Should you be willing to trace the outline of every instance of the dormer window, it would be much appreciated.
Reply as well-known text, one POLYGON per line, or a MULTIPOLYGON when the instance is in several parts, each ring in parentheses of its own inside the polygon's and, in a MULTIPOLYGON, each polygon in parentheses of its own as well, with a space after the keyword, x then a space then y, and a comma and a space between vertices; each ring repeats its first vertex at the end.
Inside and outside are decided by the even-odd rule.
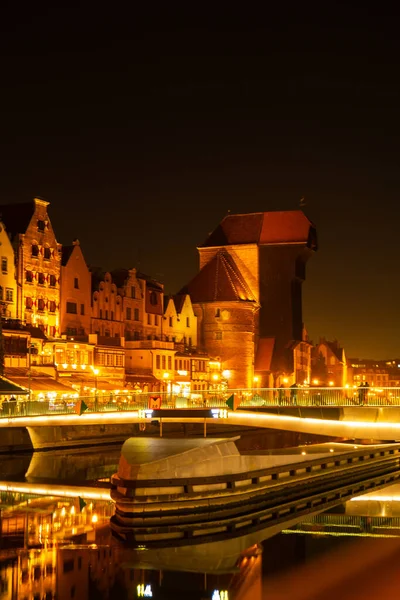
POLYGON ((39 220, 38 219, 37 224, 38 231, 43 232, 45 231, 45 228, 46 224, 44 220, 39 220))

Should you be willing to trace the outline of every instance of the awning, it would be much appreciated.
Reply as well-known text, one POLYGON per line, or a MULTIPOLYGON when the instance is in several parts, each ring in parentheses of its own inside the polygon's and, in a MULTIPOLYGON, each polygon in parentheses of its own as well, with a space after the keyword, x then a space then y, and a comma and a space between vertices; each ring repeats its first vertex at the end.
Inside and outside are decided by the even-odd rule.
POLYGON ((14 384, 17 384, 27 389, 22 393, 27 393, 26 390, 30 388, 32 392, 51 392, 68 393, 72 393, 75 391, 69 386, 67 386, 57 381, 50 377, 45 377, 41 378, 37 377, 30 378, 30 381, 28 377, 22 377, 15 380, 14 384))
POLYGON ((151 374, 147 375, 141 374, 138 375, 132 374, 128 375, 125 376, 126 384, 130 384, 133 385, 137 383, 142 384, 148 383, 151 384, 159 383, 159 380, 151 374))
POLYGON ((28 391, 11 381, 6 378, 2 377, 0 377, 0 395, 13 395, 11 394, 20 395, 24 395, 28 393, 28 391))
MULTIPOLYGON (((109 381, 98 381, 97 384, 97 388, 98 392, 105 391, 115 391, 117 390, 121 391, 125 389, 124 385, 122 381, 115 381, 117 382, 109 381)), ((96 387, 92 383, 92 388, 96 387)))

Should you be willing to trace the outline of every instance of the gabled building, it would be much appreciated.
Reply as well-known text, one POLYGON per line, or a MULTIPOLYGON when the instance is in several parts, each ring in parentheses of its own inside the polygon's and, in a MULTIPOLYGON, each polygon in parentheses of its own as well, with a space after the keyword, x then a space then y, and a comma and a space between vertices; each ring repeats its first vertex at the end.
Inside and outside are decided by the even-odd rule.
POLYGON ((61 335, 65 335, 69 337, 84 336, 88 336, 90 332, 91 320, 91 274, 85 261, 79 241, 75 240, 71 246, 63 246, 61 254, 61 267, 60 324, 61 335))
POLYGON ((6 230, 4 223, 0 222, 0 307, 1 316, 8 319, 16 319, 16 301, 17 297, 16 290, 17 290, 15 274, 15 267, 14 250, 6 230))
POLYGON ((294 349, 297 343, 303 342, 303 333, 301 285, 305 278, 305 264, 317 248, 316 229, 302 211, 278 211, 227 216, 198 249, 200 257, 200 273, 181 291, 190 294, 198 321, 198 344, 214 356, 219 356, 224 368, 232 373, 230 387, 252 387, 255 377, 259 379, 259 386, 268 385, 272 379, 285 374, 295 378, 295 358, 294 349))
POLYGON ((123 301, 123 314, 125 326, 125 341, 140 340, 144 338, 145 290, 145 279, 140 279, 136 268, 130 269, 120 269, 112 271, 111 275, 121 297, 123 301))
POLYGON ((187 348, 197 348, 197 318, 194 312, 190 296, 187 293, 173 296, 164 297, 163 334, 163 338, 167 341, 171 341, 181 346, 181 350, 187 348))
POLYGON ((336 387, 345 387, 348 378, 347 367, 347 361, 344 349, 339 344, 337 340, 329 341, 322 337, 313 351, 313 365, 312 380, 317 381, 321 385, 328 385, 336 387), (320 367, 325 364, 325 370, 320 367))
POLYGON ((60 246, 57 242, 47 210, 49 202, 34 197, 33 202, 0 206, 0 212, 13 246, 15 255, 17 292, 16 297, 16 318, 38 327, 48 336, 55 337, 60 334, 60 246))
POLYGON ((96 334, 102 337, 115 338, 119 339, 124 337, 124 319, 122 299, 115 284, 112 280, 111 274, 107 272, 105 273, 94 272, 92 275, 92 303, 91 326, 91 333, 96 334))

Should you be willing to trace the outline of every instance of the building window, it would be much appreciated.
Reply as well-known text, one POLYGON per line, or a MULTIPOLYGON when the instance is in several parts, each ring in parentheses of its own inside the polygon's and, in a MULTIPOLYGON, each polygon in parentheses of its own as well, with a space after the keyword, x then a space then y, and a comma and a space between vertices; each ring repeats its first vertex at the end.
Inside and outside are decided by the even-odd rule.
POLYGON ((80 313, 82 316, 85 315, 85 306, 86 305, 82 304, 80 306, 80 313))
POLYGON ((110 316, 111 320, 114 320, 114 311, 112 311, 110 312, 111 318, 110 316))
POLYGON ((1 257, 1 267, 2 273, 7 273, 8 271, 8 261, 7 257, 1 257))
POLYGON ((108 303, 108 297, 105 297, 105 303, 108 303))
POLYGON ((9 288, 6 288, 6 301, 12 303, 13 301, 13 289, 9 288))
POLYGON ((155 315, 154 318, 154 325, 157 326, 158 326, 158 315, 155 315))
POLYGON ((49 286, 51 287, 55 287, 56 285, 56 276, 54 275, 50 275, 49 278, 49 286))
POLYGON ((51 337, 55 337, 56 330, 55 326, 50 326, 49 329, 49 334, 51 337))
POLYGON ((140 335, 139 331, 136 331, 136 329, 133 333, 133 338, 134 340, 138 340, 140 339, 140 335))
POLYGON ((149 313, 147 316, 147 321, 148 325, 149 325, 153 324, 151 322, 151 316, 149 313))
POLYGON ((49 302, 49 312, 50 312, 54 313, 56 310, 56 302, 52 300, 52 301, 49 302))
POLYGON ((166 368, 166 357, 164 354, 162 357, 162 369, 165 370, 166 368))
POLYGON ((132 315, 132 311, 130 307, 127 307, 126 310, 126 320, 131 320, 132 315))
POLYGON ((190 327, 190 318, 188 317, 186 317, 186 327, 190 327))
POLYGON ((37 223, 37 227, 38 231, 43 232, 45 231, 45 221, 43 220, 38 220, 37 223))
POLYGON ((44 299, 38 299, 37 306, 38 304, 38 311, 43 312, 45 308, 45 303, 44 299))
POLYGON ((156 355, 156 369, 160 369, 160 355, 156 355))
POLYGON ((108 310, 105 310, 105 319, 108 320, 108 310))
POLYGON ((0 286, 0 300, 3 300, 3 288, 4 287, 0 286))
POLYGON ((103 317, 102 313, 102 309, 99 309, 99 318, 102 319, 103 317))
POLYGON ((115 366, 120 367, 124 366, 123 365, 123 355, 119 354, 118 353, 115 357, 115 366))
POLYGON ((192 339, 193 338, 189 337, 188 342, 188 343, 191 348, 192 344, 192 339))
POLYGON ((150 294, 150 304, 152 305, 156 305, 158 304, 158 300, 157 295, 154 291, 151 291, 150 294))
POLYGON ((26 282, 33 282, 33 272, 27 270, 26 273, 26 282))
POLYGON ((36 244, 32 244, 31 251, 32 257, 38 257, 39 255, 39 246, 36 244))
POLYGON ((220 308, 217 308, 215 313, 215 317, 218 318, 220 317, 220 308))
POLYGON ((169 318, 169 327, 173 327, 173 318, 171 315, 169 318))
POLYGON ((40 285, 44 285, 45 283, 46 278, 44 273, 40 272, 38 274, 38 284, 40 285))
POLYGON ((46 260, 50 260, 51 258, 51 249, 49 247, 45 247, 44 250, 44 259, 46 260))
POLYGON ((75 302, 67 302, 66 305, 66 312, 69 314, 77 314, 77 303, 75 302))
POLYGON ((170 356, 168 356, 168 370, 172 370, 172 357, 170 356))
POLYGON ((140 309, 136 308, 134 310, 134 319, 135 321, 139 321, 139 310, 140 309))
POLYGON ((74 287, 75 289, 79 289, 79 281, 77 277, 75 277, 74 280, 74 287))
POLYGON ((216 331, 215 334, 215 339, 218 340, 222 340, 222 332, 220 331, 216 331))
MULTIPOLYGON (((25 306, 27 310, 31 310, 32 308, 33 302, 32 298, 28 297, 26 297, 25 300, 25 306)), ((1 290, 2 292, 2 287, 1 290)))
POLYGON ((136 298, 136 290, 135 286, 131 286, 131 298, 136 298))

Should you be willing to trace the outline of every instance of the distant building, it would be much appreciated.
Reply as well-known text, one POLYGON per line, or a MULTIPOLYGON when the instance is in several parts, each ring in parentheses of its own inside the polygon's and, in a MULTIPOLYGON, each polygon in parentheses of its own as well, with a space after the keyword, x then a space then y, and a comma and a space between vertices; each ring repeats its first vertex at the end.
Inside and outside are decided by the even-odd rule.
POLYGON ((226 216, 205 242, 198 249, 200 257, 200 272, 180 292, 190 294, 198 323, 198 345, 211 355, 220 358, 222 369, 230 374, 230 387, 252 387, 256 379, 260 388, 278 382, 283 378, 289 378, 294 382, 296 376, 295 349, 303 340, 301 285, 305 278, 305 264, 317 248, 316 229, 302 211, 280 211, 226 216))
POLYGON ((122 302, 122 298, 117 289, 117 286, 113 283, 111 274, 107 272, 103 273, 94 272, 92 275, 92 288, 93 292, 92 301, 91 333, 96 334, 102 337, 120 338, 124 338, 124 318, 122 302))
POLYGON ((339 344, 338 340, 329 341, 322 337, 319 342, 313 350, 313 366, 312 379, 320 385, 330 385, 336 387, 344 387, 348 382, 347 361, 344 349, 339 344), (321 365, 325 367, 321 371, 321 365))
MULTIPOLYGON (((386 361, 382 361, 371 359, 348 358, 348 375, 349 383, 356 385, 367 382, 372 387, 389 387, 389 371, 393 371, 386 363, 386 361)), ((395 383, 400 378, 394 380, 395 383)))
POLYGON ((47 210, 49 202, 34 197, 33 202, 0 206, 0 211, 15 252, 17 293, 16 294, 16 318, 38 327, 48 336, 55 337, 60 334, 60 269, 61 265, 60 256, 60 247, 56 239, 47 210))

